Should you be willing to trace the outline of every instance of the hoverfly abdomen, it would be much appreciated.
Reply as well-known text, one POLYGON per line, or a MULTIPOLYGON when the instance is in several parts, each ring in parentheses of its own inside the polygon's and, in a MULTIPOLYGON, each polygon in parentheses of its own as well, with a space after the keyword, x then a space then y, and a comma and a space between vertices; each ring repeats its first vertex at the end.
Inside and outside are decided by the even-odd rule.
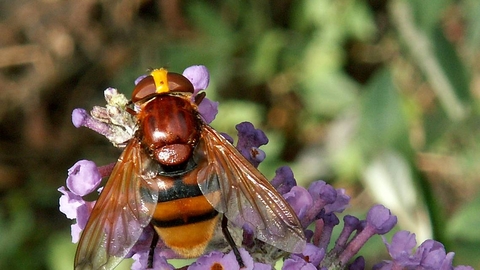
POLYGON ((166 180, 161 182, 162 187, 159 191, 158 202, 165 202, 174 200, 194 197, 199 196, 204 196, 200 189, 197 183, 185 183, 182 179, 183 175, 179 175, 179 176, 167 181, 166 180))
POLYGON ((161 95, 156 97, 144 104, 138 117, 140 120, 140 129, 143 136, 142 141, 151 152, 153 158, 163 165, 170 166, 178 165, 187 162, 191 155, 199 136, 199 128, 198 117, 196 112, 189 101, 184 98, 171 95, 161 95))
MULTIPOLYGON (((195 257, 201 255, 209 242, 216 227, 219 214, 203 194, 198 185, 198 166, 194 169, 184 174, 159 182, 159 187, 158 202, 152 218, 151 223, 162 240, 171 248, 179 254, 185 257, 195 257)), ((217 198, 220 200, 220 192, 216 191, 217 198)))
POLYGON ((190 184, 186 183, 180 178, 169 181, 163 181, 162 186, 166 187, 159 190, 158 203, 152 219, 152 224, 156 227, 163 228, 191 224, 211 219, 217 215, 217 211, 213 207, 206 199, 197 184, 190 184))

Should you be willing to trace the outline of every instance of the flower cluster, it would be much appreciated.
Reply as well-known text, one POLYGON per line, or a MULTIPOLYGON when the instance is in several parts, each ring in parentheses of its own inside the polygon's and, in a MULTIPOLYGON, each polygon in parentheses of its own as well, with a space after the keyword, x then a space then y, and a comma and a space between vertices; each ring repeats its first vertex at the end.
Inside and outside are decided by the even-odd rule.
POLYGON ((447 270, 451 269, 460 270, 473 270, 473 268, 469 266, 458 266, 453 269, 452 264, 454 253, 452 252, 446 253, 444 246, 439 242, 430 239, 424 241, 413 253, 413 249, 416 245, 415 235, 407 231, 399 231, 393 236, 391 245, 383 238, 385 244, 392 259, 391 261, 384 261, 375 265, 372 269, 377 270, 402 269, 434 269, 447 270))
MULTIPOLYGON (((343 216, 343 227, 333 246, 329 249, 334 227, 340 223, 337 215, 346 209, 350 199, 343 189, 337 189, 320 180, 311 184, 308 189, 297 185, 293 173, 289 167, 280 167, 271 183, 291 206, 297 215, 304 229, 307 243, 302 253, 288 254, 256 239, 252 229, 247 226, 243 228, 243 237, 242 246, 239 250, 246 269, 271 269, 275 261, 283 257, 283 269, 290 270, 305 269, 365 269, 365 260, 361 257, 355 257, 364 244, 374 235, 382 235, 388 232, 395 226, 397 219, 388 209, 381 205, 375 205, 369 211, 364 221, 350 215, 343 216)), ((98 168, 92 161, 80 160, 68 172, 66 186, 58 189, 62 194, 60 198, 60 209, 69 219, 76 219, 76 223, 72 226, 72 241, 77 242, 95 203, 83 200, 85 195, 98 191, 101 179, 108 176, 113 168, 112 164, 98 168)), ((84 109, 73 110, 72 121, 76 127, 85 126, 105 136, 116 146, 121 147, 132 138, 136 128, 135 118, 126 112, 127 99, 111 87, 105 91, 107 107, 95 107, 89 115, 84 109)), ((394 235, 391 244, 384 240, 392 260, 379 263, 373 269, 456 269, 465 270, 474 268, 463 266, 452 268, 453 253, 446 254, 444 247, 439 243, 432 240, 425 241, 413 254, 412 250, 416 244, 414 234, 402 231, 394 235)), ((265 159, 265 154, 259 147, 269 142, 263 131, 257 129, 249 122, 237 124, 238 138, 236 149, 256 167, 265 159)), ((239 269, 237 260, 233 252, 226 253, 214 251, 199 257, 188 269, 239 269)), ((140 238, 127 256, 135 259, 131 269, 146 269, 151 241, 154 233, 153 229, 147 226, 140 238)), ((200 91, 207 88, 209 80, 208 70, 203 66, 193 66, 185 70, 183 75, 191 81, 195 88, 194 96, 200 91)), ((177 258, 176 254, 162 243, 161 238, 154 252, 153 265, 154 269, 176 269, 166 259, 177 258)), ((199 104, 199 111, 205 122, 209 123, 215 118, 218 104, 205 99, 199 104)), ((234 139, 225 135, 232 144, 234 139)))

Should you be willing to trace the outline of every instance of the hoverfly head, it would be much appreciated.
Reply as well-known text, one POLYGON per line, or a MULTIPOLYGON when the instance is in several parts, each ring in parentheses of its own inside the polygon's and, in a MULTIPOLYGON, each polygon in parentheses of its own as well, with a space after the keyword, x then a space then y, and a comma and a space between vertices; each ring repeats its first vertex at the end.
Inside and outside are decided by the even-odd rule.
POLYGON ((194 92, 194 88, 191 82, 187 78, 182 75, 177 73, 169 72, 163 68, 158 69, 154 69, 151 73, 140 80, 136 85, 133 91, 131 101, 133 103, 143 103, 158 95, 164 94, 177 93, 187 93, 191 94, 194 92))

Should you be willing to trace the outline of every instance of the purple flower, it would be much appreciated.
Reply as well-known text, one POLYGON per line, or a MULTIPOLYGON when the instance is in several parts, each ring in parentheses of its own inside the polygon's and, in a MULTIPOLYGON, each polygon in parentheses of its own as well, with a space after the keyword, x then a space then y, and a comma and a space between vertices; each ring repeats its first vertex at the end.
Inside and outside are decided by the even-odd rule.
POLYGON ((102 179, 99 171, 96 166, 94 162, 87 160, 80 160, 73 165, 68 171, 68 177, 66 181, 67 188, 76 195, 83 196, 90 193, 98 187, 102 179))
POLYGON ((297 256, 292 256, 292 257, 285 260, 283 265, 282 270, 317 270, 317 267, 313 264, 306 261, 302 258, 297 256))
POLYGON ((396 216, 391 214, 390 210, 381 205, 374 205, 369 211, 367 215, 366 225, 347 245, 344 251, 340 253, 339 258, 339 262, 344 266, 350 260, 371 237, 376 234, 384 234, 392 229, 395 224, 396 224, 397 220, 396 216))
POLYGON ((239 265, 234 256, 227 256, 219 251, 215 251, 205 255, 204 255, 197 259, 195 263, 194 263, 188 267, 189 270, 214 269, 239 269, 239 265))
POLYGON ((86 203, 77 208, 77 210, 76 223, 72 225, 71 230, 72 240, 73 244, 79 241, 81 232, 84 230, 92 210, 95 202, 84 202, 86 203))
POLYGON ((329 204, 325 205, 325 212, 328 213, 332 212, 341 213, 346 209, 350 201, 350 196, 346 195, 345 193, 345 189, 336 189, 336 197, 335 201, 329 204))
POLYGON ((137 253, 132 256, 134 260, 134 262, 131 267, 132 270, 156 269, 168 270, 172 270, 176 269, 172 265, 168 263, 166 259, 158 253, 154 253, 153 262, 153 268, 148 268, 148 252, 144 253, 137 253))
POLYGON ((76 243, 79 239, 81 231, 85 228, 87 222, 94 204, 94 202, 87 202, 82 197, 94 191, 100 184, 102 176, 96 165, 92 161, 84 160, 80 160, 71 167, 68 171, 68 176, 66 182, 68 190, 63 186, 58 189, 62 194, 59 200, 60 207, 60 211, 66 215, 70 219, 76 219, 76 223, 71 226, 72 242, 76 243))
POLYGON ((308 212, 302 222, 311 223, 316 219, 318 215, 325 207, 327 205, 335 202, 337 195, 336 190, 332 186, 327 184, 323 181, 314 181, 308 189, 309 194, 310 193, 314 203, 311 208, 309 208, 308 212))
MULTIPOLYGON (((59 200, 60 210, 63 213, 70 219, 76 219, 79 214, 77 211, 84 208, 85 202, 80 196, 73 193, 67 190, 63 186, 58 189, 62 194, 59 200)), ((78 242, 80 233, 83 228, 77 223, 71 225, 71 230, 72 242, 74 243, 78 242)))
POLYGON ((285 199, 293 209, 297 216, 301 221, 304 228, 310 224, 304 223, 303 220, 305 220, 304 217, 313 204, 313 200, 309 192, 304 188, 300 186, 293 186, 291 190, 283 195, 285 199))
POLYGON ((331 186, 327 184, 323 181, 314 181, 308 189, 309 196, 307 197, 313 202, 306 205, 304 205, 304 212, 297 213, 304 227, 308 226, 311 223, 318 218, 318 215, 323 211, 325 211, 325 205, 331 204, 335 202, 337 197, 337 191, 331 186))
POLYGON ((210 78, 208 69, 205 66, 201 65, 194 65, 196 66, 191 66, 187 68, 183 71, 183 76, 185 76, 192 84, 194 88, 194 95, 195 95, 200 91, 205 89, 208 87, 210 78))
POLYGON ((415 234, 411 233, 407 231, 400 231, 395 233, 392 239, 392 243, 390 245, 383 236, 382 238, 384 242, 391 257, 395 260, 401 262, 408 262, 410 259, 411 253, 416 244, 415 234))
MULTIPOLYGON (((216 251, 211 252, 211 253, 204 255, 197 259, 197 261, 188 267, 188 270, 193 270, 216 269, 220 269, 231 270, 240 269, 240 267, 233 251, 226 254, 216 251)), ((239 250, 240 254, 245 266, 242 270, 265 269, 271 269, 270 265, 259 263, 255 263, 249 253, 245 249, 241 248, 239 250)))
POLYGON ((93 207, 93 203, 84 201, 82 197, 72 192, 67 190, 63 186, 58 189, 62 194, 59 200, 60 207, 60 211, 66 215, 70 219, 75 219, 78 221, 71 226, 72 243, 78 242, 81 231, 85 228, 87 221, 93 207))
POLYGON ((319 201, 318 203, 323 206, 322 207, 335 202, 337 195, 337 193, 335 189, 330 185, 329 185, 323 181, 315 181, 309 186, 308 190, 314 200, 319 201))
POLYGON ((335 226, 339 224, 339 220, 335 214, 331 213, 325 214, 327 213, 323 214, 321 219, 315 221, 316 226, 316 230, 314 234, 314 236, 313 243, 320 247, 321 248, 326 249, 331 239, 334 227, 335 226))
POLYGON ((265 157, 265 153, 259 149, 260 146, 268 143, 268 139, 263 131, 254 127, 251 123, 247 122, 243 122, 235 126, 238 132, 238 137, 237 148, 242 155, 248 160, 256 167, 258 167, 259 163, 262 162, 265 157))
POLYGON ((423 242, 418 248, 415 254, 415 258, 419 261, 419 265, 423 266, 426 269, 440 269, 444 262, 450 266, 451 266, 453 258, 453 252, 448 258, 443 245, 439 242, 430 239, 423 242))
POLYGON ((301 254, 294 254, 290 256, 290 258, 299 257, 303 259, 303 260, 316 266, 318 266, 320 263, 324 258, 325 254, 325 250, 313 244, 309 243, 308 242, 305 248, 301 254))
POLYGON ((86 112, 86 110, 79 108, 72 110, 72 122, 74 126, 78 128, 83 126, 89 128, 102 135, 106 136, 108 135, 110 131, 109 127, 106 123, 99 121, 95 119, 86 112))
POLYGON ((253 270, 271 270, 272 268, 273 267, 269 264, 267 264, 255 262, 254 261, 253 270))
POLYGON ((218 102, 214 102, 208 99, 209 98, 204 98, 200 104, 198 106, 198 110, 204 121, 208 124, 210 124, 215 118, 218 112, 218 107, 219 103, 218 102))
POLYGON ((75 219, 77 216, 77 208, 85 204, 85 202, 82 198, 82 197, 68 190, 63 186, 59 188, 58 187, 58 191, 62 193, 62 194, 59 200, 60 210, 63 213, 70 219, 75 219))
POLYGON ((400 269, 414 270, 421 269, 433 269, 448 270, 452 269, 473 270, 470 266, 460 266, 453 268, 452 264, 454 253, 451 252, 447 254, 442 244, 433 240, 427 240, 420 245, 414 253, 413 250, 416 245, 415 235, 407 231, 399 231, 392 237, 392 241, 390 245, 383 237, 383 239, 389 253, 392 257, 392 261, 384 261, 375 265, 373 269, 377 270, 400 269))
MULTIPOLYGON (((208 87, 210 79, 208 70, 205 66, 201 65, 196 65, 186 68, 183 73, 183 74, 192 84, 194 88, 194 92, 192 96, 192 101, 194 100, 196 95, 201 91, 206 89, 208 87)), ((208 124, 212 122, 215 118, 218 111, 218 102, 214 102, 207 98, 204 98, 198 106, 198 110, 204 121, 208 124)))
POLYGON ((290 167, 286 166, 281 166, 283 167, 278 168, 275 173, 276 173, 275 177, 271 180, 271 183, 279 193, 283 195, 284 194, 290 191, 292 187, 296 186, 297 184, 292 171, 290 167))
POLYGON ((340 234, 335 243, 335 245, 331 252, 332 256, 336 256, 340 253, 339 252, 344 250, 346 246, 348 240, 352 233, 353 232, 359 228, 360 221, 359 219, 355 217, 350 215, 346 215, 343 219, 344 222, 344 226, 341 233, 340 234))
POLYGON ((390 210, 382 205, 374 205, 369 211, 367 215, 367 226, 369 225, 374 228, 376 234, 380 234, 380 235, 384 234, 388 232, 396 225, 397 221, 397 217, 391 214, 390 210))

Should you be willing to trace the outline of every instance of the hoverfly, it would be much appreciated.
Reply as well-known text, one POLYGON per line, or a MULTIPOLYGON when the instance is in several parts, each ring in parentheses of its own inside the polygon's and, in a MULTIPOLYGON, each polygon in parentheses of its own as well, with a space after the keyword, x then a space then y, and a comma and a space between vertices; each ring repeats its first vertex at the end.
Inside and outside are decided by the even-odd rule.
POLYGON ((202 120, 197 107, 203 96, 198 94, 192 101, 193 84, 181 74, 168 72, 164 69, 156 69, 137 83, 132 94, 131 102, 137 109, 130 112, 136 117, 138 128, 134 136, 127 143, 94 207, 79 242, 75 258, 75 269, 112 269, 120 263, 140 237, 145 227, 152 225, 156 233, 152 244, 151 255, 158 239, 179 255, 186 258, 198 257, 203 254, 221 218, 222 231, 237 256, 237 260, 242 264, 238 251, 227 229, 227 219, 240 228, 247 223, 255 230, 257 239, 289 252, 301 252, 305 244, 305 237, 300 223, 293 210, 262 174, 242 156, 232 144, 202 120))

